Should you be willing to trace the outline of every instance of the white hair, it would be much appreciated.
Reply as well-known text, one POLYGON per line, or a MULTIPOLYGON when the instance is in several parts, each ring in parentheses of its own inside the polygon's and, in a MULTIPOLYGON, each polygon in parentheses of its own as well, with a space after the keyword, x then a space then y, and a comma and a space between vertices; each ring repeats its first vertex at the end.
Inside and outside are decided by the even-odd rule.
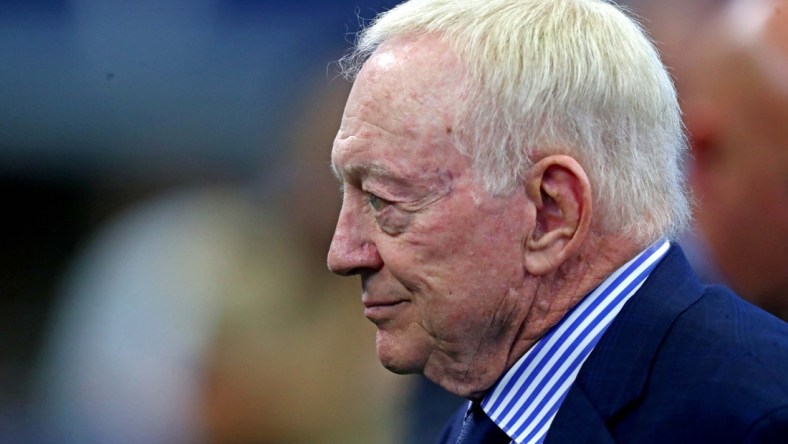
POLYGON ((688 223, 690 212, 682 167, 686 144, 675 88, 655 49, 640 27, 612 4, 599 0, 410 0, 381 15, 359 34, 354 51, 339 62, 344 74, 352 80, 368 57, 384 42, 409 35, 436 34, 451 47, 467 70, 469 99, 458 105, 457 148, 471 157, 478 177, 490 193, 506 194, 519 184, 531 163, 548 154, 568 154, 580 162, 592 182, 594 213, 593 230, 605 232, 618 232, 645 244, 664 236, 673 237, 688 223))

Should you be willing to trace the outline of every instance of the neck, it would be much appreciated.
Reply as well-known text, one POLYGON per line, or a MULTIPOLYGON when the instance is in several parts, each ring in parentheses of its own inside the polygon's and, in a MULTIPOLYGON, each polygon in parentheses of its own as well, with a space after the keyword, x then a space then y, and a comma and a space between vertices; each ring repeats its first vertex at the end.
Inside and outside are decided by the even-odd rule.
POLYGON ((425 366, 424 373, 427 378, 435 382, 451 393, 477 401, 481 400, 492 385, 504 374, 546 333, 588 294, 618 268, 636 255, 643 248, 626 239, 606 236, 588 240, 583 248, 553 272, 545 275, 527 277, 522 287, 511 290, 516 293, 506 299, 518 302, 505 312, 506 328, 490 343, 481 342, 471 356, 459 356, 447 353, 435 353, 425 366))
POLYGON ((604 235, 590 238, 581 250, 550 274, 542 276, 533 276, 531 285, 534 296, 532 305, 521 325, 514 341, 511 346, 507 361, 506 370, 510 368, 545 334, 563 319, 565 315, 596 287, 617 269, 638 254, 644 248, 621 236, 604 235))

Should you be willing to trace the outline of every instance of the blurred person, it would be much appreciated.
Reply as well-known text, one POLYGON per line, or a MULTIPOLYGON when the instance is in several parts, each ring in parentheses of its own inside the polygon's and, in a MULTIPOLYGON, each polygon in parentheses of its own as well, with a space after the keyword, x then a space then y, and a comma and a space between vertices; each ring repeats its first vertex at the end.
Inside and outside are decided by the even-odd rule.
POLYGON ((682 62, 687 61, 683 56, 688 46, 692 44, 699 26, 705 23, 721 9, 725 7, 731 0, 625 0, 617 3, 624 5, 640 18, 647 32, 651 35, 665 65, 672 71, 682 62))
POLYGON ((246 234, 253 225, 250 210, 232 191, 207 190, 192 192, 173 192, 137 206, 118 216, 94 237, 70 267, 48 332, 37 378, 35 400, 39 441, 50 443, 106 442, 111 443, 176 442, 203 442, 205 434, 199 411, 205 356, 220 315, 223 297, 234 298, 261 285, 265 281, 250 281, 246 267, 252 265, 246 234), (246 276, 244 280, 229 280, 246 276))
POLYGON ((358 316, 358 303, 347 297, 349 283, 337 279, 325 269, 323 258, 329 242, 337 206, 321 205, 321 201, 338 202, 332 175, 325 169, 333 129, 337 124, 347 89, 338 85, 311 97, 308 106, 315 109, 292 127, 293 134, 309 136, 294 139, 293 155, 281 168, 293 171, 293 180, 263 180, 269 190, 251 187, 213 185, 172 191, 140 204, 118 217, 93 239, 70 271, 39 371, 37 396, 39 441, 57 443, 105 442, 110 443, 339 443, 398 442, 397 408, 404 393, 403 384, 381 369, 368 351, 373 347, 370 326, 358 316))
POLYGON ((685 121, 690 136, 692 155, 689 172, 689 182, 697 199, 696 226, 696 248, 706 252, 708 280, 723 280, 744 297, 770 311, 784 320, 788 320, 788 183, 788 1, 753 0, 733 2, 705 26, 699 27, 692 45, 682 53, 683 59, 677 65, 677 83, 685 112, 685 121))
POLYGON ((326 270, 324 260, 337 214, 338 193, 334 178, 326 167, 331 140, 349 90, 343 82, 333 82, 330 87, 312 94, 300 114, 303 119, 290 129, 289 150, 281 173, 258 184, 256 195, 269 194, 279 219, 257 227, 273 240, 265 250, 266 263, 256 269, 276 269, 266 282, 280 286, 230 305, 221 326, 211 360, 206 413, 215 443, 396 443, 402 440, 400 411, 408 390, 407 383, 383 372, 369 353, 374 346, 369 325, 360 318, 358 301, 348 297, 350 283, 338 279, 326 270))
POLYGON ((383 366, 396 373, 421 373, 449 391, 470 400, 450 420, 439 443, 556 442, 782 442, 788 431, 788 326, 720 286, 704 286, 696 279, 679 246, 670 242, 688 222, 690 210, 682 168, 686 147, 675 89, 652 44, 637 25, 611 3, 592 0, 410 0, 381 15, 360 35, 352 54, 343 60, 346 74, 354 83, 332 151, 332 166, 345 192, 328 258, 328 267, 339 275, 360 277, 365 316, 377 326, 376 349, 383 366))

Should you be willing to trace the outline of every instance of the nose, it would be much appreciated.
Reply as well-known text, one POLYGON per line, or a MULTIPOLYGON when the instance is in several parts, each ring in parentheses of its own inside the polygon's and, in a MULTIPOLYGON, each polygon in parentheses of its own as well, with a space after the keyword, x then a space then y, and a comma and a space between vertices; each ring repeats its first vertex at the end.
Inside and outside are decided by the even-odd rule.
POLYGON ((366 271, 372 271, 380 269, 384 263, 376 246, 369 236, 370 229, 364 221, 364 214, 355 211, 344 202, 331 243, 327 260, 328 268, 334 273, 344 276, 348 276, 362 273, 366 271))

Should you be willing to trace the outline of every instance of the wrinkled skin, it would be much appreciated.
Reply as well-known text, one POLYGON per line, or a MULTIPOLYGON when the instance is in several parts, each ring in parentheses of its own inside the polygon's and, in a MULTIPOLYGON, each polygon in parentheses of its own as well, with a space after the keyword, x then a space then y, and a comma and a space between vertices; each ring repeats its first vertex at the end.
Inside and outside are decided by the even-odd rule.
POLYGON ((333 149, 332 165, 344 189, 342 209, 328 256, 328 267, 337 274, 361 276, 365 316, 377 325, 377 354, 386 368, 399 373, 421 373, 458 395, 473 396, 488 388, 511 364, 512 350, 534 300, 534 285, 524 267, 524 244, 535 228, 535 208, 521 188, 506 196, 491 196, 474 177, 469 158, 455 149, 452 137, 456 108, 452 101, 462 100, 462 69, 452 52, 433 36, 395 40, 381 47, 364 65, 351 92, 333 149))

